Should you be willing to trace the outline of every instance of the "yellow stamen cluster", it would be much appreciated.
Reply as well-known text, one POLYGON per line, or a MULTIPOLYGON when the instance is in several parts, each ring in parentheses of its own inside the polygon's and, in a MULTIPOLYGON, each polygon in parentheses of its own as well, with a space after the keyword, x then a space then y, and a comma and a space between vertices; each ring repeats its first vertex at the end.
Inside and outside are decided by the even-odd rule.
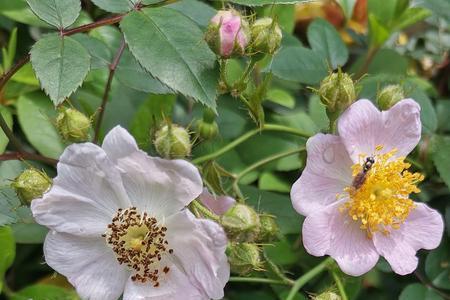
POLYGON ((103 236, 116 254, 116 258, 120 264, 124 264, 134 271, 134 275, 130 279, 143 283, 150 281, 155 287, 159 287, 159 279, 161 274, 165 274, 169 272, 169 267, 160 265, 164 254, 168 253, 172 254, 173 250, 168 247, 168 242, 166 238, 166 234, 167 228, 159 224, 155 218, 147 215, 147 213, 139 214, 135 206, 124 210, 120 208, 108 226, 108 230, 103 236))
POLYGON ((387 153, 381 154, 379 152, 383 147, 377 146, 377 152, 373 157, 375 162, 367 172, 363 171, 362 163, 354 164, 352 168, 354 178, 364 176, 362 184, 358 187, 352 186, 345 188, 344 192, 348 193, 349 201, 344 204, 340 207, 340 211, 348 213, 351 218, 355 221, 360 222, 360 228, 367 231, 369 239, 376 231, 387 235, 393 229, 398 229, 415 207, 414 202, 409 198, 409 194, 414 193, 419 193, 420 189, 416 185, 425 178, 422 174, 409 172, 410 164, 405 162, 403 157, 397 158, 393 158, 397 150, 395 149, 387 153))

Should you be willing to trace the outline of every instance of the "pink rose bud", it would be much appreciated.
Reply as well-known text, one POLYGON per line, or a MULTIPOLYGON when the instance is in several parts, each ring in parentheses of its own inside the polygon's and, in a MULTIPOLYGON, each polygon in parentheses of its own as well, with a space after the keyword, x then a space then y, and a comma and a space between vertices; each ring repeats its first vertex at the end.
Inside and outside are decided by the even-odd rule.
POLYGON ((235 10, 221 10, 211 19, 206 33, 205 38, 211 49, 218 55, 224 58, 229 58, 233 56, 240 56, 244 55, 246 47, 249 41, 250 34, 248 22, 235 10))

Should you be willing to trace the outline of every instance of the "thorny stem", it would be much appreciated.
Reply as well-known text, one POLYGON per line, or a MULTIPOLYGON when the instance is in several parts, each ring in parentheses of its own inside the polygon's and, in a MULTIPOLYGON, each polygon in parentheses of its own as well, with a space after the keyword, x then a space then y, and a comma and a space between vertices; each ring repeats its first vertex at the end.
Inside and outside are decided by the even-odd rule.
POLYGON ((266 124, 261 128, 257 128, 250 131, 246 133, 230 143, 218 150, 214 152, 197 158, 192 161, 195 164, 199 164, 209 160, 212 160, 235 148, 235 147, 244 142, 255 135, 264 131, 270 131, 283 132, 303 137, 308 138, 311 136, 309 134, 298 129, 276 124, 266 124))
POLYGON ((103 120, 105 108, 108 100, 111 88, 113 78, 117 67, 120 61, 120 59, 124 51, 126 44, 125 39, 123 36, 122 39, 121 44, 113 60, 109 67, 109 74, 107 82, 105 87, 104 94, 102 100, 101 106, 99 108, 99 115, 97 119, 93 141, 94 144, 98 142, 101 126, 103 120))
POLYGON ((0 161, 15 160, 28 160, 39 161, 45 163, 49 165, 56 166, 58 162, 58 160, 37 154, 25 152, 10 152, 12 153, 7 153, 0 155, 0 161))
POLYGON ((235 282, 254 283, 264 283, 268 284, 285 285, 291 285, 293 284, 285 281, 272 279, 267 278, 247 277, 230 277, 229 282, 235 282))
POLYGON ((348 297, 345 291, 344 285, 343 285, 342 281, 339 276, 335 270, 333 270, 330 272, 335 282, 339 292, 342 300, 348 300, 348 297))
POLYGON ((325 270, 329 267, 329 265, 333 263, 333 260, 330 256, 318 265, 303 275, 294 282, 294 284, 291 289, 286 300, 293 300, 300 289, 313 278, 315 277, 325 270))

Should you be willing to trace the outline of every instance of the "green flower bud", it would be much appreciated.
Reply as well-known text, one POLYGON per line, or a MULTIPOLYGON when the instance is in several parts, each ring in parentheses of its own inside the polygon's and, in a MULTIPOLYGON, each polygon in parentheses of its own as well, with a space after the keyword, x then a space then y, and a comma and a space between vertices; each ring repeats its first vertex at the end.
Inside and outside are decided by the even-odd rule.
POLYGON ((75 109, 71 108, 62 108, 59 113, 56 119, 56 126, 60 134, 64 140, 72 142, 86 142, 89 138, 89 132, 91 128, 91 119, 82 113, 75 109))
POLYGON ((269 242, 273 241, 276 237, 279 231, 279 228, 275 220, 275 217, 271 215, 260 215, 259 218, 260 220, 261 228, 259 237, 259 241, 264 242, 269 242))
POLYGON ((189 132, 184 128, 180 126, 173 124, 165 125, 156 132, 154 142, 155 147, 157 151, 162 157, 167 158, 183 158, 189 156, 191 152, 191 145, 189 132))
POLYGON ((226 252, 231 269, 231 272, 236 273, 241 275, 245 275, 255 270, 256 271, 262 270, 262 266, 263 264, 261 258, 260 249, 257 245, 249 243, 229 243, 226 252))
POLYGON ((389 85, 385 87, 377 94, 377 101, 379 108, 383 110, 387 110, 401 100, 405 98, 404 92, 403 88, 399 85, 389 85))
POLYGON ((341 300, 341 297, 337 294, 333 292, 329 291, 327 291, 313 298, 315 300, 341 300))
POLYGON ((258 239, 260 231, 261 226, 258 214, 256 213, 254 209, 246 205, 242 204, 236 204, 225 213, 222 217, 221 223, 226 231, 229 238, 234 241, 239 242, 252 242, 258 239))
POLYGON ((280 28, 277 22, 276 22, 271 18, 265 17, 255 21, 251 27, 251 33, 252 39, 250 45, 250 52, 253 54, 259 53, 270 54, 274 54, 279 48, 281 44, 282 37, 282 33, 280 28))
POLYGON ((347 74, 340 71, 332 73, 323 79, 320 85, 319 92, 320 97, 321 101, 326 107, 329 114, 338 114, 344 110, 352 104, 356 99, 356 95, 354 83, 350 76, 347 74))
POLYGON ((25 203, 30 203, 34 199, 42 197, 43 194, 49 190, 52 184, 52 180, 42 171, 40 171, 34 168, 29 168, 21 173, 11 184, 11 187, 15 190, 18 197, 25 203))
POLYGON ((216 137, 219 131, 218 125, 214 120, 212 123, 208 123, 203 120, 198 120, 196 123, 197 132, 202 139, 208 140, 212 139, 216 137))

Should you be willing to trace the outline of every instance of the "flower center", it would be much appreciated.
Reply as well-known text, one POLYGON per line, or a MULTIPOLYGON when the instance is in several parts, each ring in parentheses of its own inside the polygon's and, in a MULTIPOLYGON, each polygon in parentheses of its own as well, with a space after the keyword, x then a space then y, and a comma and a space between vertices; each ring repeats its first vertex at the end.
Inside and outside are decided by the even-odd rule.
POLYGON ((419 193, 420 189, 416 185, 424 179, 423 174, 408 171, 411 165, 405 162, 403 157, 392 159, 397 151, 396 149, 384 154, 379 153, 383 146, 378 146, 376 154, 370 157, 366 157, 364 163, 358 163, 352 166, 353 176, 354 179, 352 185, 344 189, 350 199, 340 207, 340 212, 347 212, 354 221, 360 222, 360 228, 367 231, 368 238, 371 238, 375 232, 381 232, 388 235, 391 229, 398 229, 415 207, 414 202, 409 198, 409 194, 414 193, 419 193))
POLYGON ((168 247, 168 242, 166 238, 166 234, 167 228, 159 224, 157 220, 153 217, 148 216, 147 213, 139 214, 136 207, 125 209, 119 209, 108 226, 108 230, 103 236, 116 254, 116 258, 120 264, 124 264, 134 271, 134 275, 130 278, 134 281, 138 281, 144 283, 150 281, 155 287, 159 286, 159 275, 168 273, 170 269, 160 263, 164 254, 168 253, 172 254, 173 250, 168 247))

